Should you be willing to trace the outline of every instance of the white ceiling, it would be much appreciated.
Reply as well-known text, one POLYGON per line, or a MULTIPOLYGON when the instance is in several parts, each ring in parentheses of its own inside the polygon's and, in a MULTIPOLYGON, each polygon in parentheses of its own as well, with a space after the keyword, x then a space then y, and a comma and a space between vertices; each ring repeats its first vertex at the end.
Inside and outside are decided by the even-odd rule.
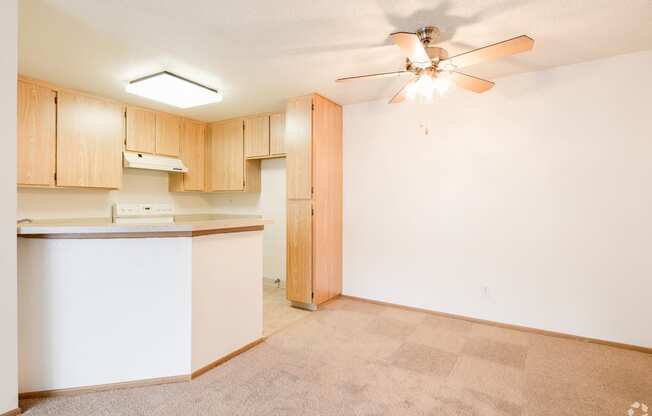
POLYGON ((280 110, 288 97, 317 92, 345 104, 391 96, 405 81, 394 79, 370 80, 347 84, 335 84, 337 77, 403 69, 404 57, 389 41, 388 34, 395 31, 414 31, 423 25, 437 25, 443 32, 443 45, 451 55, 523 34, 533 37, 536 41, 534 51, 497 62, 471 66, 466 72, 489 79, 652 48, 652 0, 392 0, 251 0, 247 2, 203 0, 20 0, 19 73, 131 103, 168 111, 207 121, 260 112, 280 110), (134 97, 123 92, 126 81, 164 69, 224 91, 224 102, 188 110, 180 110, 134 97))

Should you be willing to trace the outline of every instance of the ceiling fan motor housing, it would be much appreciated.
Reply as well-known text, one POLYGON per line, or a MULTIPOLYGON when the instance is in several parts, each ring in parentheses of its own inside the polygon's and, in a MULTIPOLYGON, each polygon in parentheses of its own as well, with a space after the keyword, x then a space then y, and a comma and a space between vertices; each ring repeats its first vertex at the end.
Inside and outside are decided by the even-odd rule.
POLYGON ((448 58, 448 52, 444 49, 439 47, 431 46, 431 45, 436 43, 439 39, 440 35, 440 31, 437 27, 431 26, 420 28, 416 33, 431 61, 435 64, 440 61, 448 58))
POLYGON ((430 43, 436 43, 440 36, 440 31, 437 27, 431 26, 427 26, 418 30, 416 33, 419 38, 426 48, 430 43))

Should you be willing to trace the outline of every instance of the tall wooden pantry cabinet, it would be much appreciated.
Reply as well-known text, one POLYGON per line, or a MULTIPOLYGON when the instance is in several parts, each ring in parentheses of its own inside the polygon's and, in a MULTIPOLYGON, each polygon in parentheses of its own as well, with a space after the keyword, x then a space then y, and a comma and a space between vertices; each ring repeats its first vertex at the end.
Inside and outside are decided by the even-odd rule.
POLYGON ((315 310, 318 305, 342 293, 342 110, 341 106, 317 94, 290 99, 286 111, 285 141, 287 182, 287 297, 296 306, 315 310))

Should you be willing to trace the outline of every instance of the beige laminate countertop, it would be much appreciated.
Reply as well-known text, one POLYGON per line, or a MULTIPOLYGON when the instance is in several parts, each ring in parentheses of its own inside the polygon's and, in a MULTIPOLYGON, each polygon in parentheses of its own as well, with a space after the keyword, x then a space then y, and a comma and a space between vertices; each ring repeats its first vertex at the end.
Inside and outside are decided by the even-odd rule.
POLYGON ((43 220, 37 220, 27 223, 18 223, 17 228, 17 235, 21 237, 42 238, 132 238, 197 236, 201 235, 262 230, 266 224, 271 224, 272 221, 263 219, 261 216, 251 215, 202 214, 174 216, 174 223, 168 224, 115 224, 108 218, 59 219, 43 220))

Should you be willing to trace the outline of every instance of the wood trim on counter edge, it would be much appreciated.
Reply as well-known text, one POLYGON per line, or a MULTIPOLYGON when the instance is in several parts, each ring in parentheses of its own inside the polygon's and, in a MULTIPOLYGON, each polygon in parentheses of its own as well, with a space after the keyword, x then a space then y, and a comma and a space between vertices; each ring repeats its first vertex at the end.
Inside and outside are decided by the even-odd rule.
POLYGON ((258 225, 254 226, 247 226, 193 231, 147 232, 117 232, 95 233, 78 233, 22 234, 18 234, 18 238, 62 239, 95 239, 138 238, 165 238, 188 237, 195 237, 207 235, 243 232, 256 231, 260 231, 264 230, 264 225, 258 225))
POLYGON ((566 339, 606 346, 648 354, 652 354, 652 348, 648 347, 605 340, 546 330, 525 326, 504 323, 465 316, 436 311, 422 308, 406 306, 393 303, 380 301, 342 294, 338 297, 345 299, 355 300, 372 304, 425 313, 431 315, 463 320, 470 322, 483 324, 501 328, 566 339))
POLYGON ((228 361, 245 352, 251 349, 261 343, 265 341, 266 337, 263 336, 240 348, 212 362, 207 365, 196 370, 192 372, 190 377, 192 381, 196 378, 228 361))
POLYGON ((192 236, 194 237, 213 234, 230 233, 242 232, 255 231, 259 231, 264 230, 264 225, 257 225, 255 226, 245 226, 239 227, 227 228, 216 230, 202 230, 192 231, 192 236))
POLYGON ((21 410, 20 408, 16 408, 16 409, 11 410, 4 413, 0 414, 0 416, 16 416, 21 415, 21 410))
POLYGON ((179 376, 165 377, 114 383, 89 386, 75 388, 57 389, 31 392, 19 393, 19 399, 23 400, 35 398, 42 398, 66 396, 77 395, 81 394, 130 388, 150 386, 175 383, 180 382, 186 382, 190 380, 190 375, 181 375, 179 376))

